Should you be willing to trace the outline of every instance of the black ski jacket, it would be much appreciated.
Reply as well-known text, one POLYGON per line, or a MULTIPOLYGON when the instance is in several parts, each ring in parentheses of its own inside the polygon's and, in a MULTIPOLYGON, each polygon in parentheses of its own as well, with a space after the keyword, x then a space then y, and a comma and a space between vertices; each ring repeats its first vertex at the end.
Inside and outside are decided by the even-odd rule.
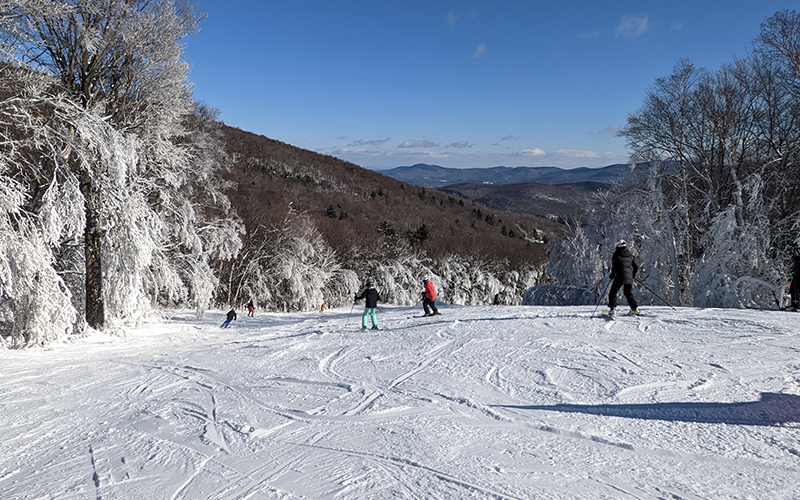
POLYGON ((379 300, 379 295, 376 289, 371 287, 369 287, 364 290, 360 296, 356 297, 356 300, 366 299, 365 306, 367 308, 376 308, 379 300))
POLYGON ((632 284, 638 269, 638 266, 630 250, 626 247, 621 247, 616 249, 612 257, 612 267, 610 275, 610 279, 625 284, 632 284))
POLYGON ((237 316, 235 310, 231 309, 227 314, 226 317, 228 321, 236 320, 237 318, 237 316))

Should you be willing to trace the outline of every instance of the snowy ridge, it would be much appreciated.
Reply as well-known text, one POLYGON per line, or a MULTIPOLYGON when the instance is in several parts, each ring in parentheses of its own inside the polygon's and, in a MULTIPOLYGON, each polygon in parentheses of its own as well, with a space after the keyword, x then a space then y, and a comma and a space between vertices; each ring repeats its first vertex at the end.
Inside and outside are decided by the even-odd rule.
POLYGON ((359 332, 360 312, 344 308, 323 313, 267 314, 240 318, 231 329, 220 330, 223 312, 212 312, 199 321, 189 312, 176 312, 170 322, 117 337, 98 335, 42 348, 0 351, 0 423, 5 432, 0 448, 0 498, 297 499, 437 498, 704 499, 753 498, 790 499, 800 497, 800 365, 797 361, 800 314, 747 310, 646 308, 651 315, 610 322, 591 317, 594 306, 553 307, 539 306, 443 306, 441 317, 415 318, 418 308, 382 306, 381 331, 359 332))

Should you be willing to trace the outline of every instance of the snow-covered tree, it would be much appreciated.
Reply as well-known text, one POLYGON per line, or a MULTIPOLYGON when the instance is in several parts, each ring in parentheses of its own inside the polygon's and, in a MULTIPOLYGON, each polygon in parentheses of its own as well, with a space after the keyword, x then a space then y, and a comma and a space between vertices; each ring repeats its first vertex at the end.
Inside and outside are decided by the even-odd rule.
POLYGON ((54 168, 64 142, 63 131, 56 120, 44 120, 56 109, 70 109, 70 102, 59 90, 58 81, 46 75, 5 66, 0 68, 0 257, 0 301, 7 306, 2 308, 0 321, 10 325, 11 347, 49 341, 73 330, 76 312, 70 301, 72 296, 66 283, 57 271, 54 253, 62 244, 80 237, 83 225, 82 197, 77 177, 67 169, 54 168))
POLYGON ((26 1, 3 13, 2 32, 8 53, 18 62, 56 76, 67 93, 81 112, 65 112, 60 117, 69 132, 59 162, 77 177, 84 200, 85 223, 83 234, 85 267, 86 319, 90 326, 101 330, 105 324, 105 297, 103 291, 103 259, 105 240, 121 196, 114 187, 127 188, 128 178, 137 168, 146 171, 150 164, 141 153, 136 157, 136 137, 169 141, 168 127, 191 111, 190 87, 185 83, 189 68, 180 59, 183 47, 178 42, 197 28, 199 20, 187 2, 167 0, 66 0, 52 3, 61 9, 53 9, 39 2, 26 1))
MULTIPOLYGON (((209 304, 217 280, 208 262, 214 258, 231 258, 240 248, 239 227, 223 191, 229 187, 215 174, 223 159, 215 112, 195 105, 187 82, 188 66, 180 60, 183 48, 178 41, 195 30, 200 19, 188 3, 171 1, 75 0, 59 2, 41 2, 30 0, 13 5, 0 16, 4 52, 18 66, 4 65, 0 92, 0 124, 5 162, 0 175, 18 180, 21 196, 17 211, 6 209, 5 217, 24 217, 29 223, 23 238, 49 247, 49 261, 29 260, 9 276, 14 302, 46 301, 57 305, 56 295, 85 300, 54 315, 30 306, 27 316, 41 314, 36 327, 17 312, 13 324, 25 329, 24 338, 47 339, 62 328, 55 321, 79 311, 93 328, 104 328, 107 317, 114 323, 143 320, 155 303, 192 305, 201 310, 209 304), (34 297, 13 282, 48 265, 63 281, 50 292, 34 297), (74 276, 86 276, 78 287, 74 276), (80 243, 85 251, 74 251, 80 243)), ((10 268, 8 257, 0 256, 0 265, 10 268)), ((23 226, 15 222, 8 226, 21 232, 23 226)))
POLYGON ((262 308, 278 311, 299 311, 318 310, 323 303, 333 306, 340 306, 348 300, 350 291, 358 287, 353 271, 344 270, 337 256, 308 216, 290 210, 280 226, 259 226, 244 236, 245 240, 241 253, 224 263, 221 282, 215 293, 216 302, 221 305, 238 306, 252 300, 262 308))

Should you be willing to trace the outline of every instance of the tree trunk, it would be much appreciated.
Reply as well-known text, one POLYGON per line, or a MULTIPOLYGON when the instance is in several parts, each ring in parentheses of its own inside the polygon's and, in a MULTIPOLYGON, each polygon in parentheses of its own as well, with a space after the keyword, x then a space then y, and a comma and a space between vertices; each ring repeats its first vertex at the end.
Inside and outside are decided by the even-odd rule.
POLYGON ((104 233, 99 226, 97 209, 98 195, 88 175, 84 174, 81 189, 85 202, 86 220, 85 233, 85 263, 86 272, 85 276, 86 294, 86 321, 92 328, 103 331, 105 322, 101 258, 101 249, 104 233))

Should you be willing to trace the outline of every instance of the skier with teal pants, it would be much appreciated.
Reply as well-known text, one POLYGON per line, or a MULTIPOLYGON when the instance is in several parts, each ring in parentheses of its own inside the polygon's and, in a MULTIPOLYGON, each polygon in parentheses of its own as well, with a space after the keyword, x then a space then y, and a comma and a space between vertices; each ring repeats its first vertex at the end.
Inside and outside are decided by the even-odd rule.
POLYGON ((367 283, 365 290, 364 290, 361 295, 355 297, 355 301, 358 302, 358 300, 365 299, 365 309, 362 318, 362 326, 361 331, 367 330, 368 318, 371 319, 372 327, 373 330, 378 330, 376 311, 377 303, 379 300, 379 295, 372 282, 371 281, 367 283))

